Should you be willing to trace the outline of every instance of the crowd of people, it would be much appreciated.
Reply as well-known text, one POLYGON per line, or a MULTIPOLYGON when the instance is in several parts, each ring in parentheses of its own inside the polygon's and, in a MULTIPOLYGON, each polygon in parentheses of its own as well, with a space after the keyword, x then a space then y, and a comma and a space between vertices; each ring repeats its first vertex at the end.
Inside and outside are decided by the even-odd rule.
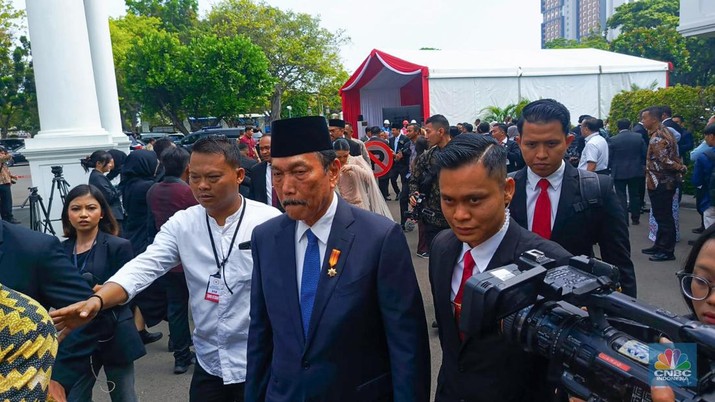
MULTIPOLYGON (((528 103, 518 121, 451 125, 443 115, 432 115, 422 125, 412 121, 365 128, 366 138, 356 139, 351 125, 343 120, 306 117, 279 120, 258 140, 244 136, 238 141, 211 135, 197 140, 190 153, 167 140, 156 140, 152 150, 137 150, 123 157, 99 150, 82 160, 90 182, 70 190, 61 213, 65 242, 4 222, 0 228, 0 297, 22 298, 7 287, 37 300, 31 312, 39 328, 21 335, 46 339, 33 367, 46 375, 0 392, 0 399, 35 400, 48 393, 56 400, 89 401, 99 370, 103 367, 111 400, 135 401, 134 362, 146 353, 144 345, 161 337, 145 329, 168 319, 177 375, 194 365, 189 395, 190 401, 428 401, 434 394, 437 401, 560 401, 568 397, 549 374, 547 361, 508 342, 491 322, 485 334, 464 334, 459 326, 466 281, 475 274, 516 262, 524 251, 535 249, 562 263, 574 255, 596 256, 619 269, 621 292, 637 297, 635 269, 630 256, 629 224, 639 224, 647 188, 656 244, 645 251, 653 261, 674 260, 676 216, 685 164, 680 156, 689 151, 684 130, 672 127, 668 107, 646 108, 634 128, 625 118, 617 122, 619 133, 610 137, 599 120, 583 115, 572 129, 569 109, 553 99, 528 103), (418 256, 429 259, 429 281, 442 355, 436 390, 431 393, 430 353, 424 305, 405 235, 416 225, 419 233, 418 256), (393 165, 388 174, 376 180, 366 143, 380 141, 392 151, 393 165), (392 216, 387 203, 391 186, 400 205, 400 217, 392 216), (59 349, 43 309, 48 309, 58 331, 59 349), (118 171, 121 183, 115 188, 109 176, 118 171), (189 332, 188 309, 195 329, 189 332)), ((699 187, 698 206, 705 224, 679 277, 682 294, 695 319, 715 325, 715 297, 711 293, 715 264, 715 232, 710 180, 715 159, 715 123, 705 127, 705 147, 696 148, 693 183, 699 187)))

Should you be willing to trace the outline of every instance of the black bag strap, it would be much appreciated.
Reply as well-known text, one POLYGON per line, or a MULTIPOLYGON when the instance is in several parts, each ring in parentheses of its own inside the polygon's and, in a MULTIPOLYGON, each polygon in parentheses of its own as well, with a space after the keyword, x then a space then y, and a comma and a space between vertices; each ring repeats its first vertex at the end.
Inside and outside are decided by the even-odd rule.
POLYGON ((574 207, 577 212, 583 211, 590 207, 599 207, 603 205, 600 183, 598 176, 596 173, 589 171, 578 169, 579 183, 581 198, 581 202, 574 204, 574 207))

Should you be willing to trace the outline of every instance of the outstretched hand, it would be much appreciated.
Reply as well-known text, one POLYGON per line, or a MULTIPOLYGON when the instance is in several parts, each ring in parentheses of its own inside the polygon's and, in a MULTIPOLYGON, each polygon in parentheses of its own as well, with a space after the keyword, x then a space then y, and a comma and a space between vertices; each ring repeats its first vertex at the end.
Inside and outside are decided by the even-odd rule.
POLYGON ((57 310, 51 311, 49 314, 52 319, 59 334, 58 341, 60 342, 74 329, 84 325, 91 321, 99 312, 101 308, 101 303, 98 298, 94 297, 81 301, 57 310))

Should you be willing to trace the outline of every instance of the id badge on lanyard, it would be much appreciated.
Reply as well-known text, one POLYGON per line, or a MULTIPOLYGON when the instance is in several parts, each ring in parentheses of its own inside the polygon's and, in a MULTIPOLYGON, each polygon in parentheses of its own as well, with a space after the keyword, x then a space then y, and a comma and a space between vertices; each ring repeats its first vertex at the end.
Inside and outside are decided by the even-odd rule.
POLYGON ((220 295, 223 291, 224 285, 221 279, 220 273, 218 273, 209 276, 207 286, 205 297, 204 299, 214 303, 218 303, 220 295))

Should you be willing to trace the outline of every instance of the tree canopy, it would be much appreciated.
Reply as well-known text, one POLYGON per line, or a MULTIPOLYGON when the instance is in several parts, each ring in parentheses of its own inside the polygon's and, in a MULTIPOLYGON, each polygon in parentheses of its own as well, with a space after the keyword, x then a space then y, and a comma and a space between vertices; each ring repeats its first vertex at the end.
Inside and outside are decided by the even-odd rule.
POLYGON ((256 3, 250 0, 223 0, 212 9, 208 16, 208 23, 210 31, 221 37, 244 35, 261 48, 269 61, 269 71, 275 80, 271 97, 271 117, 276 120, 281 116, 283 95, 287 93, 312 93, 321 96, 338 96, 337 92, 325 93, 326 90, 334 91, 334 85, 325 85, 337 77, 346 75, 339 56, 339 47, 349 41, 342 31, 333 32, 321 27, 319 18, 306 14, 287 11, 262 3, 256 3))

